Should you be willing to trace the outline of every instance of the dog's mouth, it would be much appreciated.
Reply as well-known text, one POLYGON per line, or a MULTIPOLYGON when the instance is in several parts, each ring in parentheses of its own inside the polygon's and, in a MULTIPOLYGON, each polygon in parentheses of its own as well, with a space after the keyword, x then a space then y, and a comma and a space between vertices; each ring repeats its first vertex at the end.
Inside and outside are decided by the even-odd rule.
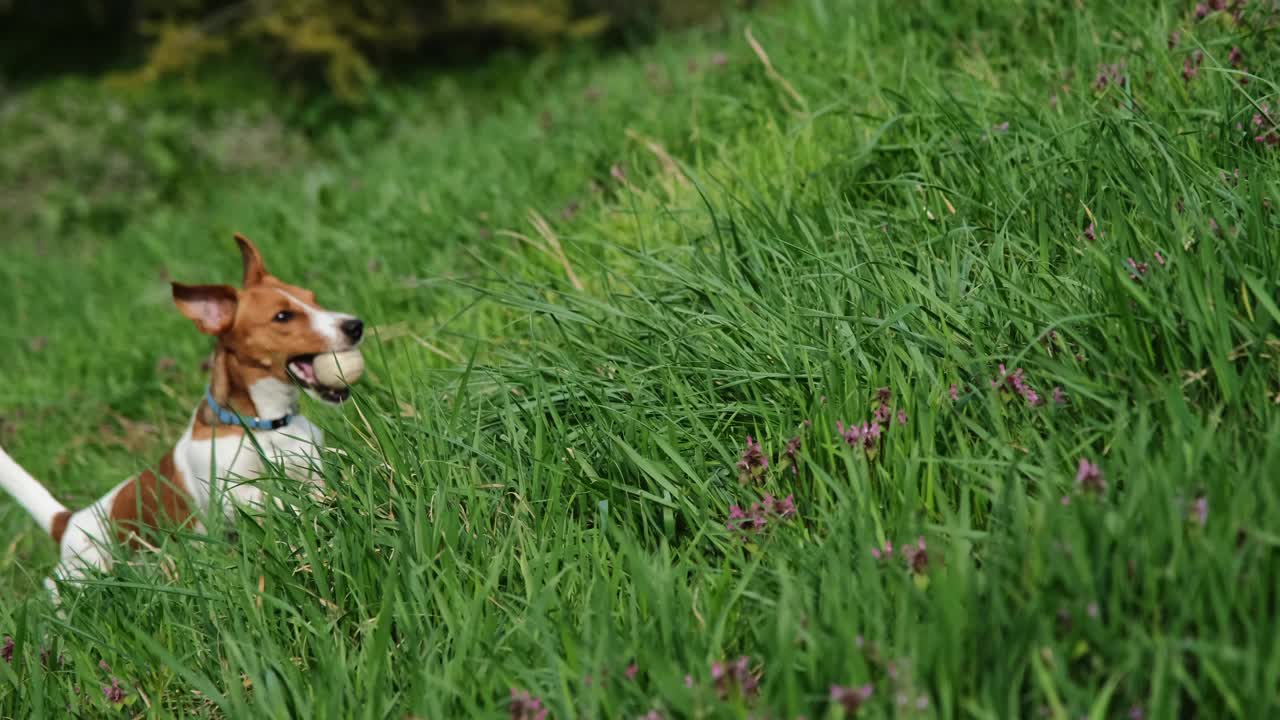
POLYGON ((314 366, 315 354, 296 355, 289 359, 286 365, 287 373, 314 398, 330 404, 340 404, 349 398, 350 394, 349 388, 337 388, 325 386, 317 381, 314 366))

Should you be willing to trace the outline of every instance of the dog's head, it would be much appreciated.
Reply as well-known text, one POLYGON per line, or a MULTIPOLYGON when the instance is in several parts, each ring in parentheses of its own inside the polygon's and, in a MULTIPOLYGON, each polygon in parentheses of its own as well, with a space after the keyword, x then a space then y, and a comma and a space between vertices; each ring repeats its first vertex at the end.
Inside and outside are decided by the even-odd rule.
POLYGON ((243 288, 238 290, 228 285, 187 285, 173 282, 172 289, 175 304, 203 333, 216 337, 220 348, 232 357, 246 384, 268 377, 285 382, 296 382, 315 398, 330 403, 340 403, 348 397, 349 390, 322 386, 317 382, 312 362, 318 354, 350 350, 360 343, 363 335, 363 322, 353 315, 330 311, 319 306, 312 291, 282 282, 268 272, 257 248, 244 236, 236 234, 243 261, 243 288))

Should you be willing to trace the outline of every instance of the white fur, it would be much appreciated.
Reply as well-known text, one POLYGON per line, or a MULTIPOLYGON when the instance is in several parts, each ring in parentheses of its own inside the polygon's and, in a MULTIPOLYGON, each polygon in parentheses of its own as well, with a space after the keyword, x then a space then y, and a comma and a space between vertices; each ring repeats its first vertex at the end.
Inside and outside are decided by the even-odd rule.
POLYGON ((49 532, 55 515, 67 509, 51 495, 43 486, 21 467, 6 453, 0 448, 0 486, 17 500, 32 516, 45 532, 49 532))
POLYGON ((344 321, 354 319, 353 315, 322 310, 311 305, 282 289, 276 290, 303 309, 314 329, 329 341, 335 350, 353 346, 341 331, 341 325, 344 321))
POLYGON ((297 413, 298 407, 298 395, 296 386, 291 383, 268 377, 253 384, 248 390, 251 399, 255 407, 258 417, 270 419, 297 413))
MULTIPOLYGON (((228 521, 235 519, 237 506, 260 511, 265 505, 265 492, 253 482, 266 473, 264 458, 283 469, 287 477, 319 488, 322 463, 320 452, 324 439, 322 431, 301 415, 297 415, 283 428, 245 433, 229 432, 204 440, 193 440, 191 423, 174 448, 173 461, 193 505, 197 532, 203 532, 209 513, 220 510, 228 521)), ((82 578, 92 569, 109 571, 112 560, 110 548, 113 531, 107 517, 116 496, 132 478, 115 486, 94 504, 71 515, 61 544, 61 561, 53 575, 67 582, 82 578)), ((65 508, 50 495, 47 490, 0 450, 0 481, 48 531, 54 515, 65 508)), ((249 389, 260 416, 275 417, 297 410, 297 388, 275 380, 263 380, 249 389)), ((57 601, 56 586, 51 578, 45 583, 57 601)))
MULTIPOLYGON (((112 559, 109 543, 110 529, 107 517, 116 496, 131 479, 127 479, 114 487, 92 505, 73 513, 66 528, 60 549, 61 560, 53 576, 63 580, 81 579, 91 569, 96 568, 104 572, 111 570, 112 559)), ((54 591, 55 587, 51 577, 45 585, 54 591)))
POLYGON ((297 415, 285 426, 277 430, 257 431, 250 434, 230 434, 210 440, 195 441, 187 434, 175 448, 175 465, 185 478, 198 515, 206 513, 212 508, 220 508, 227 520, 233 520, 237 507, 260 508, 264 506, 264 493, 253 481, 262 476, 266 468, 262 455, 283 469, 288 478, 314 485, 319 483, 322 464, 319 448, 323 446, 323 432, 303 416, 297 415))

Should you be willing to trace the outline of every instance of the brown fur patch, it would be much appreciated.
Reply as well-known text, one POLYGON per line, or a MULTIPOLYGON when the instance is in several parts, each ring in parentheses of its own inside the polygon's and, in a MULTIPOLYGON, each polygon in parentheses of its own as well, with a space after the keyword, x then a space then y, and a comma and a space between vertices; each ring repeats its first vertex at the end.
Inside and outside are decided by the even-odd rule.
MULTIPOLYGON (((234 355, 220 343, 216 349, 211 365, 210 388, 214 397, 222 405, 239 413, 243 416, 252 417, 258 414, 247 389, 248 383, 234 355)), ((225 437, 244 434, 244 428, 239 425, 227 425, 219 423, 208 403, 202 400, 195 417, 192 428, 192 439, 200 441, 210 440, 216 436, 225 437)))
POLYGON ((117 525, 117 535, 121 542, 129 541, 135 547, 141 544, 132 538, 132 534, 141 534, 144 528, 157 528, 165 524, 188 525, 193 519, 184 480, 174 464, 172 450, 161 459, 158 476, 148 469, 126 484, 116 495, 109 512, 109 517, 117 525))
POLYGON ((61 545, 62 540, 72 514, 70 511, 63 510, 55 514, 51 523, 50 534, 53 540, 56 544, 61 545))
POLYGON ((290 383, 286 368, 289 358, 300 355, 317 354, 335 350, 329 339, 314 328, 307 310, 318 310, 314 294, 308 290, 284 283, 270 275, 265 275, 259 282, 240 291, 234 322, 230 328, 220 336, 220 342, 231 351, 235 373, 246 386, 267 376, 290 383), (274 319, 282 312, 289 314, 287 322, 279 322, 274 319))

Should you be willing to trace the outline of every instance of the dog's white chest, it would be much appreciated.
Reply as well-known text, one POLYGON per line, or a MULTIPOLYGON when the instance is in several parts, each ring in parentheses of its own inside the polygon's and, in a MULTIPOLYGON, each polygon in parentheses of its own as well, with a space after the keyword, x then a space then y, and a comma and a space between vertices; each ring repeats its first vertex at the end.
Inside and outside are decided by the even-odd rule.
POLYGON ((203 513, 218 505, 228 518, 234 517, 236 505, 262 506, 263 492, 257 480, 269 472, 267 461, 282 470, 288 478, 305 483, 318 483, 322 472, 320 449, 323 445, 323 432, 304 417, 298 415, 286 426, 276 430, 233 434, 206 440, 193 440, 188 432, 177 444, 175 455, 197 509, 203 513))

